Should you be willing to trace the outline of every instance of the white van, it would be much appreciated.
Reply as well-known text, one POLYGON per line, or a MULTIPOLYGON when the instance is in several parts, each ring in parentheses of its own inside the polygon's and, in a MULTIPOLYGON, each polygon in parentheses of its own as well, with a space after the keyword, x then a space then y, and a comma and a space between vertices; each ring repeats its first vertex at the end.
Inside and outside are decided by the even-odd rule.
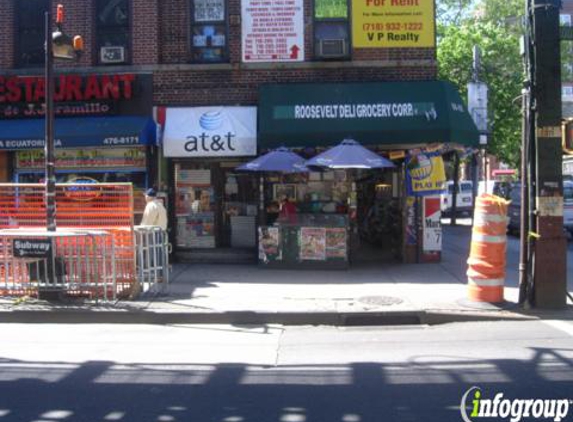
MULTIPOLYGON (((473 185, 472 181, 460 181, 458 184, 458 189, 456 203, 457 212, 471 212, 473 204, 473 185)), ((451 211, 452 203, 452 199, 454 184, 453 180, 446 183, 447 187, 447 193, 443 193, 441 196, 441 211, 446 214, 451 211)))

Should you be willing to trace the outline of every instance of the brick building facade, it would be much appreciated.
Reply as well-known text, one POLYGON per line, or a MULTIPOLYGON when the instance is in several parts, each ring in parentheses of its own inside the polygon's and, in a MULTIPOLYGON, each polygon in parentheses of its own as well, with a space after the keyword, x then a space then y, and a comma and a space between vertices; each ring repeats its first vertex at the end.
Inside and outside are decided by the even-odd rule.
MULTIPOLYGON (((394 45, 358 42, 356 16, 382 16, 384 2, 345 0, 59 0, 0 0, 0 107, 11 89, 7 82, 25 85, 28 76, 42 76, 41 44, 26 34, 41 34, 42 24, 38 10, 49 6, 55 16, 56 3, 63 3, 65 8, 64 31, 70 35, 80 34, 84 37, 85 50, 78 61, 55 64, 58 74, 112 78, 122 74, 134 74, 137 82, 150 84, 134 91, 150 91, 151 95, 141 97, 155 110, 154 117, 164 131, 170 128, 164 117, 171 110, 180 114, 201 110, 201 118, 218 119, 215 112, 200 107, 222 107, 252 111, 259 116, 253 132, 261 134, 264 128, 273 130, 271 107, 285 110, 282 104, 262 106, 262 91, 268 86, 266 102, 274 96, 299 92, 288 107, 300 100, 318 102, 323 117, 331 118, 332 110, 344 110, 345 116, 332 122, 321 122, 326 132, 335 126, 343 129, 330 134, 329 142, 323 143, 320 134, 307 144, 304 129, 299 133, 296 147, 314 146, 307 155, 341 140, 343 136, 363 130, 369 145, 386 144, 385 149, 408 149, 401 142, 418 148, 424 144, 455 141, 454 132, 472 142, 474 128, 459 132, 457 113, 471 121, 459 96, 451 86, 435 81, 437 76, 433 3, 393 2, 388 7, 400 8, 400 12, 387 15, 423 16, 423 22, 396 19, 387 23, 361 23, 363 32, 370 27, 369 39, 391 37, 416 40, 426 37, 425 42, 398 43, 394 45), (285 7, 294 24, 290 29, 301 41, 293 46, 290 58, 304 56, 304 60, 250 60, 245 55, 245 35, 246 20, 261 13, 269 20, 275 8, 285 7), (385 134, 380 122, 391 117, 392 129, 385 134), (348 130, 342 125, 344 120, 356 120, 348 130), (323 98, 335 91, 339 97, 323 98), (32 14, 37 18, 22 18, 32 14)), ((170 223, 176 247, 222 247, 245 246, 243 234, 254 230, 254 211, 263 209, 255 179, 236 175, 232 170, 249 157, 176 156, 164 160, 161 147, 156 147, 153 134, 145 133, 147 116, 136 107, 127 118, 97 117, 93 119, 109 119, 119 129, 135 118, 138 132, 111 136, 123 149, 125 169, 94 168, 113 181, 119 172, 141 189, 156 185, 169 192, 170 223), (144 168, 131 168, 134 153, 146 156, 144 168), (132 138, 137 146, 121 143, 132 138), (197 212, 205 204, 210 212, 197 212)), ((0 179, 12 179, 22 161, 15 152, 3 151, 0 143, 0 179)), ((333 210, 335 194, 310 192, 306 186, 297 191, 302 206, 303 197, 329 198, 333 210)), ((113 155, 109 148, 90 144, 81 157, 113 155)), ((309 127, 313 123, 309 117, 305 122, 286 124, 285 129, 309 127)), ((260 137, 251 156, 274 145, 262 143, 260 137)), ((68 125, 82 128, 83 120, 60 119, 68 125)), ((397 187, 400 174, 383 176, 397 187)), ((276 144, 286 137, 279 133, 272 141, 276 144)), ((102 120, 85 120, 96 127, 102 120)), ((401 194, 393 188, 394 199, 398 201, 401 194)), ((193 139, 206 142, 204 134, 193 139)), ((26 135, 22 134, 18 142, 26 142, 26 135)), ((276 186, 270 195, 276 200, 276 186)), ((335 209, 347 209, 339 203, 335 209)), ((314 105, 307 106, 314 113, 314 105)))

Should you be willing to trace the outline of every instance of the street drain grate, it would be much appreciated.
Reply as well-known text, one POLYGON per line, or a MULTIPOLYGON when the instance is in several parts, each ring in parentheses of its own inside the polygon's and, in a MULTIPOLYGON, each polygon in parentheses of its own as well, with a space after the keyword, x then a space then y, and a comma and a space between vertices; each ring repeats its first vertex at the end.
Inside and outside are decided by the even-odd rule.
POLYGON ((358 298, 358 302, 369 305, 380 306, 389 306, 399 304, 403 302, 403 300, 399 298, 387 296, 366 296, 358 298))

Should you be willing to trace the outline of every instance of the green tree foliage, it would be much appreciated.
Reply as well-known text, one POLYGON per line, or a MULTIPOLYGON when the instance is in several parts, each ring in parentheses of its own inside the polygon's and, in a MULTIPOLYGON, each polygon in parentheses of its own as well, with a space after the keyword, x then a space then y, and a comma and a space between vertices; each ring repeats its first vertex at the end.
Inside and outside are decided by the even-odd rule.
MULTIPOLYGON (((467 97, 467 83, 472 80, 472 54, 473 46, 478 46, 482 54, 479 79, 487 84, 489 89, 489 109, 490 123, 492 131, 488 151, 510 165, 517 165, 520 156, 521 116, 519 97, 523 79, 523 65, 519 50, 519 38, 521 34, 520 16, 523 12, 523 0, 480 0, 472 3, 470 11, 464 12, 464 16, 454 23, 447 19, 443 19, 443 9, 438 8, 438 49, 437 53, 440 79, 450 80, 457 85, 463 97, 467 97)), ((451 4, 460 2, 453 0, 447 0, 451 4)), ((447 16, 452 16, 451 10, 447 16)))

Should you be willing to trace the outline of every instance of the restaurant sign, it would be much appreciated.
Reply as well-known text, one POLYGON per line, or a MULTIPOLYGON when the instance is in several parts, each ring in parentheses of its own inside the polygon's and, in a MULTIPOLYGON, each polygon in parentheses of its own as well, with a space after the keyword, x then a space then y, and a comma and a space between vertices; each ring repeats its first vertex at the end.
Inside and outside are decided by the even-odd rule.
POLYGON ((257 151, 257 107, 196 107, 194 108, 168 108, 166 112, 165 128, 163 138, 164 156, 169 157, 218 157, 241 156, 255 156, 257 151))
MULTIPOLYGON (((68 116, 73 117, 123 114, 138 115, 151 115, 151 75, 139 75, 128 73, 124 74, 79 75, 75 74, 61 75, 55 78, 54 97, 54 112, 56 116, 68 116)), ((29 118, 43 118, 45 114, 45 99, 46 93, 45 78, 41 76, 0 76, 0 119, 29 118)))
POLYGON ((428 0, 358 0, 352 2, 352 12, 353 45, 359 48, 374 48, 435 47, 435 24, 434 1, 428 0))

